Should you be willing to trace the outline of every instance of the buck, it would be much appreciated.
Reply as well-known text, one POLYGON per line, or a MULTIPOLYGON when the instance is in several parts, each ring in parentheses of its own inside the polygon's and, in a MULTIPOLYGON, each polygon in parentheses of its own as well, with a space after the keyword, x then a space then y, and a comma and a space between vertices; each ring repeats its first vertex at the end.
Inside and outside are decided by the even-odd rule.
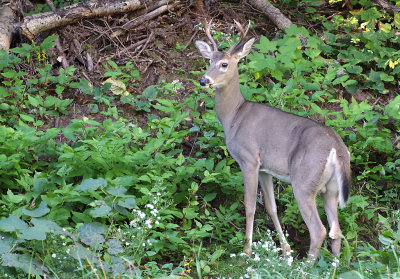
POLYGON ((246 242, 244 246, 244 251, 251 255, 252 238, 258 183, 260 183, 264 198, 265 207, 273 222, 279 238, 283 253, 291 251, 280 224, 277 213, 272 177, 292 184, 293 191, 301 214, 309 230, 310 236, 309 257, 315 260, 326 236, 327 231, 322 223, 317 210, 316 201, 316 194, 321 194, 330 229, 329 234, 333 254, 339 256, 341 244, 341 232, 338 220, 338 201, 343 208, 349 199, 350 185, 350 153, 339 135, 331 128, 318 123, 310 119, 291 114, 270 106, 245 100, 241 93, 239 84, 238 61, 249 53, 256 38, 245 40, 250 24, 245 31, 239 23, 235 21, 240 33, 239 41, 226 52, 219 51, 216 43, 210 33, 210 23, 205 25, 205 32, 211 44, 196 39, 195 44, 198 50, 203 57, 210 60, 209 68, 200 81, 201 86, 210 86, 215 88, 215 108, 217 116, 223 126, 226 144, 229 152, 239 165, 241 170, 244 182, 244 200, 246 219, 246 242))

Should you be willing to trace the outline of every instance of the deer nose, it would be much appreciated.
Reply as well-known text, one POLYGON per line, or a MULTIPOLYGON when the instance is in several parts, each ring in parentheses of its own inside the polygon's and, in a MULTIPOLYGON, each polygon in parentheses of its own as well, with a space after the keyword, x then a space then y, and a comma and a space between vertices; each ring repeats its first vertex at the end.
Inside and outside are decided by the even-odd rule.
POLYGON ((203 86, 207 85, 209 82, 209 80, 203 76, 200 81, 200 85, 203 86))

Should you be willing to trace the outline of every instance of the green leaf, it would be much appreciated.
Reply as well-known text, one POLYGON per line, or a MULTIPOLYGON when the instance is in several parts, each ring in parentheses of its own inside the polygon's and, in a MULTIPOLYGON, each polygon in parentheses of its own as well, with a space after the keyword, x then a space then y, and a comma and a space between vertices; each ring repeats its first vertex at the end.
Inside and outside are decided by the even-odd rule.
POLYGON ((175 236, 169 236, 167 239, 171 242, 175 244, 186 244, 186 242, 180 238, 175 236))
POLYGON ((19 114, 22 120, 29 122, 33 122, 35 121, 33 116, 25 114, 19 114))
POLYGON ((356 237, 357 235, 356 231, 348 231, 346 235, 347 240, 348 239, 352 239, 356 237))
POLYGON ((101 224, 96 222, 94 223, 86 224, 82 226, 78 229, 80 239, 84 244, 88 245, 93 248, 101 248, 101 245, 104 243, 105 239, 102 234, 106 234, 106 228, 101 224))
POLYGON ((345 272, 338 275, 337 275, 338 277, 336 278, 347 279, 356 279, 365 278, 364 276, 357 271, 353 270, 351 271, 345 272))
POLYGON ((31 257, 25 254, 9 254, 7 253, 2 255, 2 261, 1 265, 7 267, 13 267, 21 269, 26 273, 32 275, 37 275, 44 276, 48 271, 47 267, 45 267, 42 263, 31 257))
POLYGON ((395 119, 400 120, 400 95, 399 95, 388 103, 385 108, 385 115, 386 113, 389 117, 393 117, 395 119))
POLYGON ((271 51, 275 51, 276 50, 277 42, 275 41, 271 41, 265 36, 261 36, 260 38, 260 42, 259 44, 255 44, 255 47, 259 49, 262 52, 267 54, 271 51))
POLYGON ((11 95, 5 87, 1 86, 0 87, 0 98, 4 98, 9 96, 11 95))
POLYGON ((3 254, 4 254, 10 251, 11 249, 11 242, 6 240, 7 239, 4 239, 0 238, 0 255, 3 254))
POLYGON ((84 79, 79 79, 79 82, 72 83, 71 82, 70 87, 79 89, 84 93, 89 95, 93 95, 93 90, 94 90, 92 85, 88 80, 84 79))
POLYGON ((47 214, 50 210, 47 206, 47 203, 44 201, 42 201, 38 208, 37 208, 33 210, 22 209, 22 213, 29 216, 34 217, 41 217, 47 214))
POLYGON ((18 218, 12 215, 4 219, 0 220, 0 230, 7 232, 13 232, 17 230, 21 231, 22 230, 26 229, 28 226, 25 222, 18 218))
POLYGON ((107 192, 112 195, 118 197, 124 196, 127 191, 127 189, 125 187, 121 186, 117 186, 115 187, 111 187, 107 188, 107 192))
POLYGON ((96 179, 90 178, 85 180, 82 183, 76 187, 75 190, 80 191, 86 192, 89 190, 95 190, 99 188, 99 187, 104 188, 107 186, 107 181, 103 178, 98 178, 96 179))
POLYGON ((56 45, 55 40, 58 36, 59 35, 52 35, 47 37, 46 37, 40 45, 41 49, 46 50, 50 48, 55 46, 56 45))
POLYGON ((29 227, 25 229, 20 231, 21 232, 17 234, 18 236, 18 238, 28 240, 45 240, 46 238, 46 233, 43 231, 35 227, 29 227))
POLYGON ((88 258, 90 259, 92 264, 96 263, 97 261, 97 257, 92 252, 82 245, 80 244, 75 244, 70 250, 70 255, 75 259, 84 261, 88 258))
POLYGON ((146 99, 150 101, 155 99, 157 96, 157 85, 152 85, 148 87, 143 91, 142 96, 146 98, 146 99))
POLYGON ((28 95, 28 99, 30 104, 35 107, 36 107, 43 103, 43 99, 39 96, 34 96, 28 95))
POLYGON ((184 207, 183 212, 185 216, 185 218, 189 219, 193 219, 197 217, 198 213, 194 211, 196 210, 193 208, 185 208, 184 207))
POLYGON ((205 195, 203 199, 207 202, 209 202, 215 199, 215 198, 217 194, 218 193, 210 193, 206 195, 205 195))
POLYGON ((127 199, 120 200, 118 203, 119 206, 129 209, 132 209, 136 207, 136 202, 134 198, 125 198, 127 199))
POLYGON ((14 195, 12 191, 9 188, 7 191, 7 195, 6 197, 9 202, 14 203, 19 203, 27 198, 25 197, 27 196, 21 195, 23 194, 19 195, 14 195))
POLYGON ((116 239, 110 239, 105 243, 108 247, 108 249, 107 250, 109 254, 114 255, 119 254, 124 252, 124 250, 122 246, 120 241, 116 239))
POLYGON ((109 216, 111 211, 111 207, 107 205, 102 205, 100 206, 95 208, 91 210, 90 209, 90 214, 94 217, 105 217, 109 216))
POLYGON ((33 218, 31 221, 37 229, 44 231, 42 232, 57 234, 67 234, 67 231, 64 231, 58 224, 53 221, 41 218, 37 219, 38 218, 33 218))
POLYGON ((91 234, 89 233, 94 233, 105 234, 107 230, 105 226, 103 224, 96 222, 91 223, 85 224, 80 227, 79 227, 77 231, 82 234, 82 233, 91 234))
POLYGON ((215 263, 217 259, 221 257, 224 253, 224 250, 218 249, 220 250, 215 251, 211 257, 210 259, 210 263, 215 263))

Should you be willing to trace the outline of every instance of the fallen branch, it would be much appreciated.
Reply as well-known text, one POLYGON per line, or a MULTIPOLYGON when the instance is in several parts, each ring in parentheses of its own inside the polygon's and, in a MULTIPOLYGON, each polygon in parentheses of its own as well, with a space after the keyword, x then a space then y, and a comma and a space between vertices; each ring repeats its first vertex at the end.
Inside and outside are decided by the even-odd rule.
MULTIPOLYGON (((120 36, 126 32, 128 30, 143 24, 156 17, 163 13, 175 8, 179 3, 175 1, 175 2, 171 3, 169 2, 173 2, 170 0, 161 0, 160 2, 154 3, 152 7, 149 7, 150 12, 144 14, 132 20, 120 27, 116 27, 120 29, 116 31, 111 34, 111 38, 114 38, 120 36), (153 9, 155 10, 150 10, 153 9)), ((139 12, 142 13, 142 11, 139 12)))
POLYGON ((400 13, 400 7, 397 7, 392 5, 388 2, 385 0, 374 0, 375 4, 379 6, 385 10, 387 12, 392 15, 396 12, 399 13, 400 13))
POLYGON ((146 5, 150 4, 155 0, 113 0, 107 1, 87 0, 89 1, 82 2, 69 6, 65 7, 54 12, 50 12, 39 14, 35 14, 24 18, 24 20, 20 27, 22 32, 28 39, 33 40, 39 33, 44 31, 78 22, 79 20, 116 14, 130 12, 138 9, 146 5))
MULTIPOLYGON (((62 65, 64 69, 67 69, 69 66, 69 64, 67 60, 66 59, 64 51, 61 45, 61 43, 59 38, 58 36, 55 40, 56 46, 57 49, 60 54, 60 55, 58 58, 58 60, 61 60, 62 65)), ((46 0, 47 5, 49 6, 52 12, 56 12, 56 9, 54 5, 51 1, 52 0, 46 0)))
POLYGON ((283 15, 279 9, 275 7, 267 0, 248 0, 248 3, 254 8, 260 11, 266 15, 278 28, 284 31, 284 30, 288 28, 293 24, 290 19, 289 19, 284 15, 283 15))

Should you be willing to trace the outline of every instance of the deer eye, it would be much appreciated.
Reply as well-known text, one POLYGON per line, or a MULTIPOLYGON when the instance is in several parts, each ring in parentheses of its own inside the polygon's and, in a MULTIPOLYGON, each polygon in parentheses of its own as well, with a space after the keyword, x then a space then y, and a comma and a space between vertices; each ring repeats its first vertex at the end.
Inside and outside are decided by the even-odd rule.
POLYGON ((223 63, 220 65, 224 68, 228 67, 228 63, 223 63))

